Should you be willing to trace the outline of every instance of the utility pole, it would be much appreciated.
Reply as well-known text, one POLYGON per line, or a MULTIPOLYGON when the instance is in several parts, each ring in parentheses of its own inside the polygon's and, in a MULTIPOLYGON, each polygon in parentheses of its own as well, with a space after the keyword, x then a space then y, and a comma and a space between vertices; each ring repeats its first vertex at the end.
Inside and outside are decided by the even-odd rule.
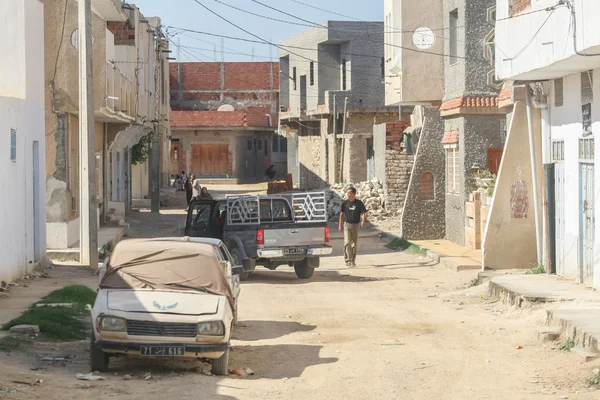
POLYGON ((79 119, 80 193, 80 263, 94 269, 98 268, 98 234, 97 217, 96 176, 95 142, 93 96, 92 61, 91 0, 79 0, 78 7, 78 19, 79 35, 78 39, 79 55, 79 119))
POLYGON ((337 109, 336 94, 334 94, 333 97, 333 154, 333 158, 334 172, 333 176, 334 184, 338 182, 338 160, 337 147, 338 149, 337 142, 337 112, 336 114, 337 109))
POLYGON ((151 183, 151 213, 160 214, 160 183, 161 147, 162 143, 161 114, 160 115, 161 107, 161 75, 160 70, 163 66, 163 60, 161 44, 162 36, 159 31, 160 27, 156 27, 156 54, 154 70, 154 81, 155 86, 153 92, 155 99, 155 116, 153 132, 150 134, 151 140, 150 167, 151 183))

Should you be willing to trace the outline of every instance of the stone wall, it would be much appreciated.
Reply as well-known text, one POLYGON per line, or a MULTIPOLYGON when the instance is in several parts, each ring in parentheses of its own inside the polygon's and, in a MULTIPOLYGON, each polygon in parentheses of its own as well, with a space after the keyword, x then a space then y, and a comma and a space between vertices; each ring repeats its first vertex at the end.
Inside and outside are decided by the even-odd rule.
POLYGON ((413 155, 408 155, 405 151, 395 150, 386 150, 385 157, 385 165, 384 198, 386 210, 391 213, 395 213, 401 210, 404 204, 408 190, 411 174, 413 169, 414 159, 413 155))
POLYGON ((403 237, 410 240, 426 240, 441 239, 445 237, 445 161, 444 150, 441 144, 444 133, 443 122, 437 107, 424 107, 424 114, 425 118, 419 144, 415 158, 401 220, 401 229, 403 237), (426 173, 433 174, 434 195, 432 200, 424 200, 422 195, 421 178, 426 173))

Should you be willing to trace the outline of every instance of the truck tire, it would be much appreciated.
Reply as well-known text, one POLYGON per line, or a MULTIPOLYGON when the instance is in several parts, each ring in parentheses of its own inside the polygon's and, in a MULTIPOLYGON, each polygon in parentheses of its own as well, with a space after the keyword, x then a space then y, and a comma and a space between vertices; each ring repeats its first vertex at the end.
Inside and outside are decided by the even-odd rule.
POLYGON ((296 274, 298 278, 303 279, 309 279, 313 276, 315 269, 311 264, 308 259, 305 259, 300 261, 294 262, 294 269, 296 274))
POLYGON ((229 347, 220 358, 212 360, 212 366, 211 371, 214 375, 221 376, 226 376, 228 373, 229 351, 229 347))
POLYGON ((246 260, 242 260, 241 253, 237 247, 232 247, 234 248, 229 249, 232 256, 233 260, 236 265, 243 265, 245 271, 240 277, 241 281, 248 281, 250 274, 255 268, 255 261, 250 259, 246 260))
POLYGON ((92 332, 90 346, 90 369, 92 372, 95 371, 104 372, 108 371, 109 365, 109 356, 103 351, 95 345, 95 335, 92 327, 92 332))

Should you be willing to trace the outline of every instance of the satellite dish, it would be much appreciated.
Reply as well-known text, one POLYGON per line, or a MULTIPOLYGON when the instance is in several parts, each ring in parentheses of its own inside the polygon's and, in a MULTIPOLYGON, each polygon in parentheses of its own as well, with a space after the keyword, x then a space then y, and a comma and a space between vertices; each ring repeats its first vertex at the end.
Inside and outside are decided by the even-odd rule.
POLYGON ((228 112, 235 111, 234 107, 230 105, 222 105, 216 110, 219 111, 228 112))

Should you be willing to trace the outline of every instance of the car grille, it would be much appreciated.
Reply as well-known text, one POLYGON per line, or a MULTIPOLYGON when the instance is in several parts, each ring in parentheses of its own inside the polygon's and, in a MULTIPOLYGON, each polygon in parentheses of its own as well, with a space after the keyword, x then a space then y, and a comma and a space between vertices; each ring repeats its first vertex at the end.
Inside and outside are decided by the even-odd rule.
POLYGON ((175 337, 192 338, 196 336, 197 332, 197 328, 195 324, 162 323, 145 321, 127 320, 127 333, 131 336, 147 336, 170 337, 175 337))

